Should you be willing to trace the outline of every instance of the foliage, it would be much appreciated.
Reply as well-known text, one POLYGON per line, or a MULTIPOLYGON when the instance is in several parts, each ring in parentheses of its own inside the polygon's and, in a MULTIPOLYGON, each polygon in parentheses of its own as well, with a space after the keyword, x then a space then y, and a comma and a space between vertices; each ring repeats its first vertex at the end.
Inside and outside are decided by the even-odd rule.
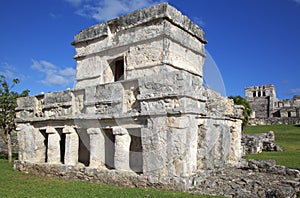
POLYGON ((207 197, 211 197, 213 196, 198 195, 194 195, 186 193, 175 192, 171 191, 142 188, 126 188, 116 187, 105 185, 95 184, 83 181, 73 181, 65 179, 53 178, 49 177, 35 176, 29 174, 13 171, 12 165, 7 163, 8 160, 0 159, 0 197, 50 197, 48 198, 57 197, 72 197, 70 198, 79 197, 197 197, 202 198, 207 197))
POLYGON ((251 116, 252 111, 248 102, 246 99, 240 96, 229 96, 230 99, 233 99, 235 105, 240 105, 244 106, 243 115, 244 119, 243 120, 243 125, 244 127, 247 126, 249 119, 250 114, 251 116))
POLYGON ((9 162, 11 162, 11 144, 10 139, 12 131, 15 129, 15 121, 14 123, 15 115, 15 108, 17 107, 17 103, 16 101, 18 97, 21 97, 28 96, 29 90, 25 90, 20 94, 16 92, 12 91, 13 87, 20 82, 17 78, 13 79, 12 84, 10 87, 4 76, 0 74, 0 85, 1 83, 0 90, 0 130, 3 141, 8 145, 8 154, 9 162))
POLYGON ((275 141, 277 145, 281 146, 284 150, 283 152, 263 152, 259 154, 253 154, 247 155, 247 159, 260 159, 264 160, 271 159, 275 160, 279 165, 283 165, 290 168, 300 168, 300 125, 267 125, 265 126, 247 126, 243 133, 250 134, 261 133, 265 133, 269 131, 273 131, 275 135, 275 141))

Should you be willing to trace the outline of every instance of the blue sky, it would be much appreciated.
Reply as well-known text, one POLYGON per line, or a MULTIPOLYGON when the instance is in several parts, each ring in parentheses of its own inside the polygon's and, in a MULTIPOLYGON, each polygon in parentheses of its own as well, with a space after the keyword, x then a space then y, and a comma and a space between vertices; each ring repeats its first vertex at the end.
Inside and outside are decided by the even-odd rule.
MULTIPOLYGON (((206 48, 219 70, 224 82, 227 95, 244 95, 244 87, 254 85, 275 84, 278 98, 289 98, 295 95, 300 95, 300 0, 171 0, 167 1, 204 29, 208 42, 206 48)), ((0 23, 1 27, 0 38, 0 74, 4 74, 8 79, 18 77, 21 81, 17 87, 17 91, 27 89, 31 90, 31 96, 43 92, 57 91, 74 87, 74 81, 76 64, 73 58, 75 52, 74 47, 70 44, 73 40, 73 36, 81 30, 90 26, 138 9, 160 2, 159 0, 25 0, 0 0, 0 23)), ((208 81, 213 80, 216 76, 210 75, 208 81)))

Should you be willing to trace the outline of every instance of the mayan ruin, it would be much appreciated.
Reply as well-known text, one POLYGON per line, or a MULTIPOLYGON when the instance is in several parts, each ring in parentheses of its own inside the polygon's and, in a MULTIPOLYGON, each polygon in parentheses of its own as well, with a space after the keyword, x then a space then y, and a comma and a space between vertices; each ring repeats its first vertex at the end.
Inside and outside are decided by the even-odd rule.
POLYGON ((253 112, 251 118, 252 118, 251 123, 254 124, 261 124, 259 125, 268 124, 300 124, 300 96, 297 95, 290 99, 281 100, 277 98, 275 86, 272 83, 267 85, 259 86, 250 86, 245 88, 245 94, 246 98, 250 105, 253 112))
MULTIPOLYGON (((14 170, 48 176, 53 176, 119 186, 136 187, 149 187, 208 194, 244 197, 248 195, 256 195, 271 194, 277 189, 285 195, 295 193, 297 189, 290 183, 283 183, 291 178, 300 177, 300 171, 286 168, 284 176, 279 176, 281 168, 273 163, 261 164, 253 159, 247 167, 241 142, 242 134, 243 106, 235 105, 233 101, 204 86, 203 66, 206 55, 205 49, 206 41, 203 30, 175 8, 167 3, 161 3, 84 29, 74 36, 72 44, 75 48, 76 72, 76 81, 75 88, 62 91, 18 98, 17 116, 16 120, 19 149, 19 157, 14 164, 14 170), (265 185, 261 178, 268 178, 265 185), (259 186, 256 181, 263 183, 259 186), (266 175, 272 171, 272 175, 266 175)), ((289 102, 277 100, 274 85, 262 87, 246 87, 246 95, 255 112, 255 117, 299 117, 300 98, 295 98, 289 102)))

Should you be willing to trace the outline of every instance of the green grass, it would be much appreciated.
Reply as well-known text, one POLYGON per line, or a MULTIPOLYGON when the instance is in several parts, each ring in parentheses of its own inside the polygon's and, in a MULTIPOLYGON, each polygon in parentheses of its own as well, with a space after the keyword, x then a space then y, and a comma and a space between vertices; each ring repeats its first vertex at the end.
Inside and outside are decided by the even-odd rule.
POLYGON ((259 154, 251 154, 247 155, 247 160, 252 159, 260 159, 264 160, 271 159, 275 160, 278 165, 283 165, 287 167, 294 168, 300 168, 300 125, 270 125, 268 126, 247 126, 244 133, 249 134, 261 133, 265 133, 272 130, 275 134, 275 141, 277 145, 281 146, 284 150, 283 152, 263 152, 259 154))
POLYGON ((105 185, 93 184, 88 182, 80 181, 74 181, 63 179, 46 177, 36 176, 29 174, 14 171, 11 164, 8 163, 7 160, 3 159, 3 156, 0 156, 0 197, 28 197, 32 198, 37 197, 73 197, 135 197, 212 197, 210 196, 198 195, 194 195, 186 193, 181 193, 177 192, 142 188, 126 188, 116 187, 105 185))

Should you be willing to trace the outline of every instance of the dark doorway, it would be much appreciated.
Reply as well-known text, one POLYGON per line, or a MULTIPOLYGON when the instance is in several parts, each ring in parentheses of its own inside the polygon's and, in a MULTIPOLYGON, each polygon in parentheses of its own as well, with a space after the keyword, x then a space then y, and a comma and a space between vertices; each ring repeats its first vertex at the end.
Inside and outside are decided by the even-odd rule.
POLYGON ((118 59, 120 60, 116 60, 114 66, 115 67, 114 70, 115 71, 114 74, 114 81, 117 81, 124 80, 124 59, 118 59))
POLYGON ((65 154, 65 145, 66 135, 65 133, 61 133, 60 138, 61 138, 60 143, 60 155, 61 159, 60 160, 62 164, 64 164, 65 154))

